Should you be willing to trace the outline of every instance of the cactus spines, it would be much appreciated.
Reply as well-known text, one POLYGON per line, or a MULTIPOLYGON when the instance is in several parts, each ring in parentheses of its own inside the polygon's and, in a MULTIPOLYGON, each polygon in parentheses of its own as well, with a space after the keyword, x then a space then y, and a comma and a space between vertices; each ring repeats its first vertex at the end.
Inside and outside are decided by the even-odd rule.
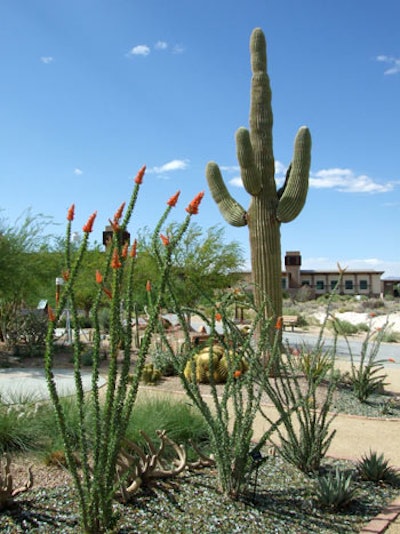
POLYGON ((249 120, 250 130, 242 127, 236 131, 236 150, 244 188, 251 197, 249 208, 245 210, 230 194, 225 185, 218 165, 214 162, 207 163, 206 176, 211 193, 225 220, 233 226, 248 226, 250 243, 252 271, 256 304, 263 302, 266 294, 270 303, 266 312, 267 317, 280 316, 282 312, 280 225, 296 218, 305 204, 308 188, 308 181, 311 159, 311 136, 307 127, 301 127, 296 135, 292 162, 288 169, 284 185, 278 191, 276 186, 272 136, 273 118, 271 103, 271 92, 267 68, 266 40, 263 32, 259 27, 252 31, 250 42, 250 52, 252 72, 250 113, 249 120))

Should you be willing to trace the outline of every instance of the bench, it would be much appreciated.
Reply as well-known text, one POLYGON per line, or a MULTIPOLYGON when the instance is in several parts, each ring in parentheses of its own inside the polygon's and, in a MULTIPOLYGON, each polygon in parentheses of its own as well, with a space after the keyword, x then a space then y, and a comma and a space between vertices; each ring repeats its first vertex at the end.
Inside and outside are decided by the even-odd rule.
POLYGON ((282 321, 284 329, 289 326, 291 327, 292 331, 294 331, 294 327, 297 326, 298 320, 298 316, 297 316, 286 315, 282 316, 282 321))

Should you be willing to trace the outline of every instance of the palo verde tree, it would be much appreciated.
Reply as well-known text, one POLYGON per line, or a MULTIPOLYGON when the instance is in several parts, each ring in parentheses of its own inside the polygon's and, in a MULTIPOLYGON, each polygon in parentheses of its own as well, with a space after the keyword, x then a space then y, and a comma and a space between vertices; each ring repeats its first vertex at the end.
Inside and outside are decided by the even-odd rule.
POLYGON ((273 154, 271 92, 267 68, 266 41, 262 29, 256 28, 252 33, 250 41, 250 49, 252 72, 250 116, 250 130, 242 127, 236 131, 236 143, 237 155, 244 187, 251 197, 250 207, 246 211, 230 194, 225 185, 218 165, 214 162, 207 163, 206 174, 211 193, 227 223, 238 227, 247 225, 249 230, 252 272, 256 304, 261 304, 267 294, 268 302, 265 312, 268 317, 278 317, 282 314, 281 255, 280 226, 295 219, 304 206, 308 189, 308 180, 311 158, 311 136, 307 127, 300 127, 295 140, 293 159, 288 169, 283 187, 277 189, 274 176, 275 166, 273 154))
MULTIPOLYGON (((215 225, 204 230, 198 223, 191 223, 187 231, 175 248, 171 258, 171 265, 170 278, 174 286, 175 297, 181 306, 194 307, 207 302, 207 297, 212 299, 216 297, 218 293, 237 284, 240 279, 239 271, 244 267, 244 256, 239 243, 235 241, 226 241, 223 226, 215 225)), ((138 279, 137 296, 141 294, 140 286, 145 287, 147 278, 151 278, 154 286, 158 284, 158 277, 155 258, 152 252, 151 234, 147 227, 140 231, 138 238, 138 279)), ((175 222, 171 222, 164 230, 166 237, 176 234, 179 225, 175 222)))

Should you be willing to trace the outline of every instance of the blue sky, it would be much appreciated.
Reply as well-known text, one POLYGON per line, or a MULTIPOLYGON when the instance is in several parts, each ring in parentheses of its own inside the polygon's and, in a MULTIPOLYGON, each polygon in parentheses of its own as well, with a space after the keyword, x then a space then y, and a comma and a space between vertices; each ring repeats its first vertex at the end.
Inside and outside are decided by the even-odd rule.
POLYGON ((400 275, 398 235, 400 199, 400 1, 394 0, 201 0, 1 0, 0 5, 0 45, 2 80, 0 87, 0 217, 14 223, 27 209, 53 217, 54 232, 63 234, 66 212, 71 203, 76 203, 76 228, 79 233, 90 212, 99 211, 93 238, 101 242, 101 232, 122 201, 129 197, 133 177, 144 163, 148 169, 130 231, 133 236, 139 227, 155 225, 167 199, 179 189, 183 192, 173 220, 184 219, 184 207, 200 190, 206 192, 197 221, 204 227, 224 225, 226 239, 240 241, 248 258, 248 228, 231 228, 223 220, 208 191, 204 171, 207 161, 214 160, 224 168, 224 177, 233 196, 246 208, 250 201, 240 182, 234 139, 236 128, 248 125, 250 84, 249 39, 252 29, 260 26, 266 33, 274 119, 274 151, 278 183, 289 164, 296 130, 304 124, 310 128, 313 140, 310 188, 305 208, 295 221, 281 226, 282 250, 301 250, 304 268, 335 268, 337 261, 350 268, 385 270, 385 276, 400 275))

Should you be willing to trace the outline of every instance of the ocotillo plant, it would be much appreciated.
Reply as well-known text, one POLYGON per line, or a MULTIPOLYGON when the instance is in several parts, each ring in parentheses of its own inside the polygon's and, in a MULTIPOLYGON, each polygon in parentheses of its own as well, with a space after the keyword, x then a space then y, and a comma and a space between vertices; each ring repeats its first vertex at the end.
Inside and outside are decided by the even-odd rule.
POLYGON ((256 301, 260 306, 266 295, 270 298, 266 308, 266 315, 279 317, 282 312, 281 267, 281 252, 280 229, 281 223, 290 222, 299 214, 304 205, 308 189, 308 180, 311 158, 311 137, 308 128, 300 127, 295 140, 293 160, 288 169, 284 185, 277 190, 274 174, 274 163, 272 134, 273 118, 271 104, 271 91, 267 69, 266 42, 264 34, 261 29, 257 28, 251 34, 250 48, 252 72, 250 116, 250 131, 243 127, 238 129, 236 135, 237 156, 244 188, 251 196, 250 206, 247 211, 231 196, 225 185, 218 165, 214 162, 207 163, 206 174, 209 186, 213 197, 226 221, 233 226, 248 226, 250 242, 252 274, 256 301))
POLYGON ((159 320, 159 313, 170 274, 172 254, 189 226, 192 215, 197 215, 203 192, 196 196, 186 209, 187 214, 171 241, 160 235, 160 230, 178 199, 179 191, 167 201, 167 207, 155 227, 153 241, 161 238, 169 243, 165 250, 164 262, 160 265, 158 290, 154 294, 154 301, 135 360, 132 362, 132 328, 135 306, 133 288, 136 271, 136 240, 128 251, 128 243, 122 243, 120 237, 126 229, 134 209, 145 170, 144 166, 136 176, 134 188, 123 219, 124 202, 120 207, 111 222, 113 234, 102 264, 93 276, 97 283, 92 310, 94 325, 91 374, 91 392, 84 394, 82 379, 83 353, 85 349, 81 340, 77 304, 75 296, 75 282, 81 270, 83 260, 88 250, 89 240, 96 214, 92 215, 83 228, 84 235, 80 246, 75 255, 71 250, 71 225, 74 218, 74 205, 67 211, 66 266, 63 276, 65 283, 56 300, 58 305, 55 310, 49 308, 49 319, 44 366, 51 401, 55 409, 58 426, 62 437, 67 464, 77 493, 82 531, 88 534, 99 534, 110 531, 115 523, 113 501, 120 484, 116 473, 122 441, 125 437, 131 415, 137 396, 139 384, 150 348, 152 337, 159 320), (69 430, 65 409, 62 405, 54 374, 54 362, 56 349, 55 334, 56 325, 67 303, 71 311, 73 326, 73 354, 75 391, 78 408, 78 441, 69 430), (110 332, 108 346, 107 384, 101 396, 99 384, 102 334, 100 330, 99 313, 102 306, 110 309, 110 332), (94 414, 93 419, 87 416, 90 412, 94 414), (101 302, 105 294, 107 303, 101 302))

